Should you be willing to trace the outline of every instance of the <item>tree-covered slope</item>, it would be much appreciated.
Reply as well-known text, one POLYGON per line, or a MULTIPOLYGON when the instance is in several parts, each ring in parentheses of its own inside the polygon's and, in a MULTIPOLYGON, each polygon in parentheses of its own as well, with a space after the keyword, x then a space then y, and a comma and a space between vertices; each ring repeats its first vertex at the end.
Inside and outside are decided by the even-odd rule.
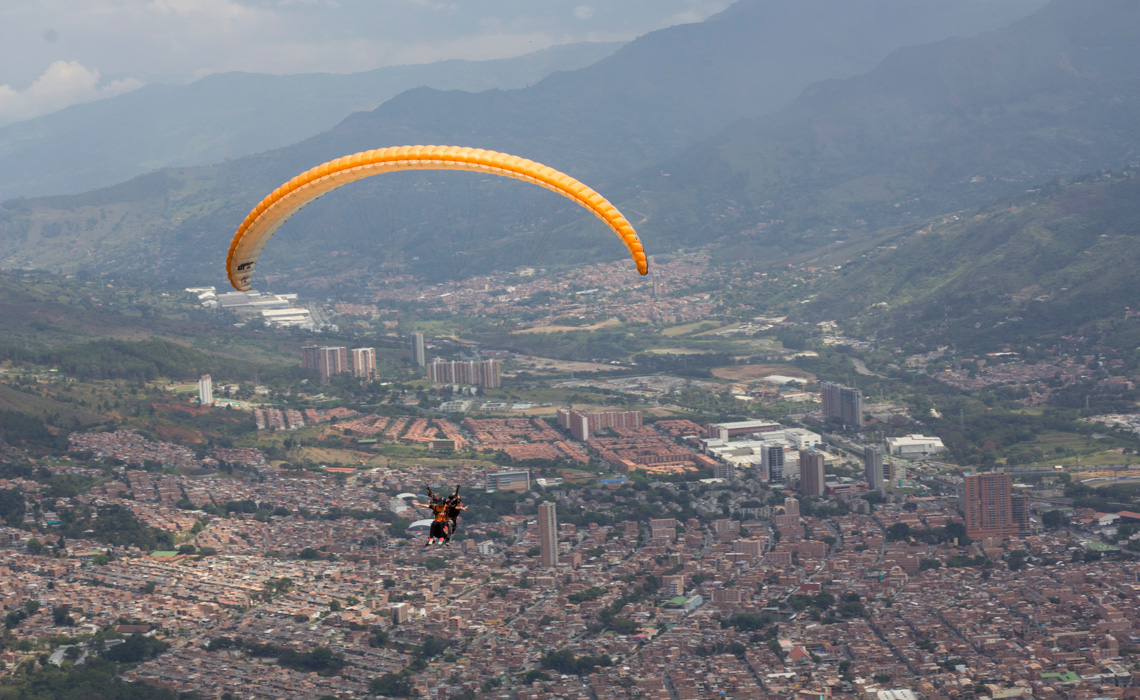
POLYGON ((1067 335, 1112 339, 1115 346, 1140 347, 1140 320, 1129 312, 1140 309, 1140 277, 1136 276, 1135 261, 1140 258, 1140 170, 1086 177, 1077 183, 1052 183, 1016 198, 976 210, 946 216, 879 238, 858 250, 834 252, 827 263, 843 264, 839 273, 815 290, 817 296, 802 308, 808 318, 834 318, 858 327, 863 332, 988 349, 1001 344, 1037 344, 1067 335))
POLYGON ((1140 5, 1130 0, 1056 0, 1046 8, 1002 31, 898 50, 867 75, 815 85, 779 115, 743 120, 662 169, 669 176, 646 182, 642 197, 653 205, 650 217, 668 223, 668 231, 702 229, 712 236, 746 234, 758 255, 808 250, 887 226, 979 204, 1024 190, 1051 178, 1131 165, 1140 155, 1140 75, 1133 68, 1140 59, 1140 5))

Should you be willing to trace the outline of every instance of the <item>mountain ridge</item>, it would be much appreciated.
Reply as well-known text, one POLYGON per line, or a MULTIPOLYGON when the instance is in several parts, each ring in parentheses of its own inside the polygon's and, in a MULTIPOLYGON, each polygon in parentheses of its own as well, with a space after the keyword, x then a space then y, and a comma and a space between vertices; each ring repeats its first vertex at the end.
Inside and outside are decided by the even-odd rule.
POLYGON ((1140 54, 1140 6, 1130 0, 1104 0, 1093 14, 1084 3, 1062 0, 1002 31, 899 49, 868 73, 842 81, 828 80, 809 87, 791 106, 777 114, 745 118, 660 168, 670 175, 642 178, 644 197, 663 206, 651 215, 677 220, 691 228, 714 207, 733 207, 739 214, 712 233, 725 237, 763 222, 774 222, 754 242, 778 253, 795 253, 874 230, 993 201, 1053 178, 1127 166, 1140 157, 1140 135, 1132 125, 1140 121, 1140 79, 1128 68, 1140 54), (719 183, 706 203, 694 210, 691 199, 676 195, 698 181, 719 183), (1082 42, 1102 42, 1089 51, 1082 42))
POLYGON ((0 201, 16 197, 72 194, 111 185, 163 167, 203 166, 286 146, 335 126, 354 111, 369 110, 405 90, 425 84, 448 90, 477 90, 526 87, 557 71, 578 69, 614 52, 620 43, 585 43, 556 47, 515 58, 480 61, 456 60, 382 68, 350 74, 309 73, 283 76, 238 72, 212 74, 187 85, 151 84, 121 96, 73 106, 48 115, 0 127, 0 158, 8 167, 0 172, 0 201), (72 161, 72 168, 61 172, 56 161, 64 153, 72 161))
MULTIPOLYGON (((371 112, 353 114, 334 129, 290 147, 211 166, 167 170, 103 192, 9 203, 1 214, 0 265, 73 269, 84 263, 69 258, 60 243, 79 249, 100 248, 85 264, 153 274, 175 270, 212 280, 216 270, 206 265, 200 251, 223 247, 249 208, 285 179, 325 160, 368 148, 403 143, 467 145, 520 154, 557 168, 641 210, 646 191, 629 177, 707 138, 744 115, 776 108, 819 78, 853 72, 852 51, 871 68, 893 47, 931 35, 944 36, 955 26, 991 23, 994 4, 963 0, 948 3, 875 0, 876 13, 838 0, 744 0, 705 22, 658 31, 630 43, 611 56, 579 71, 555 74, 524 90, 451 93, 422 88, 405 92, 371 112), (953 9, 978 8, 985 18, 958 19, 956 25, 930 23, 953 9), (795 19, 823 16, 802 34, 795 19), (131 201, 113 201, 117 195, 130 193, 131 201)), ((376 206, 376 191, 364 186, 330 196, 310 211, 328 215, 324 221, 304 210, 287 229, 319 226, 320 251, 333 239, 361 265, 396 263, 422 274, 445 274, 432 260, 433 251, 448 247, 470 264, 452 267, 449 272, 554 260, 573 262, 618 252, 567 213, 573 205, 558 202, 519 226, 495 213, 515 210, 517 190, 491 189, 475 183, 471 198, 483 217, 476 221, 442 222, 436 198, 443 178, 426 178, 407 188, 407 203, 425 218, 403 224, 377 239, 371 223, 388 216, 376 206), (534 236, 535 227, 556 231, 550 250, 521 261, 509 251, 534 236), (475 227, 495 232, 489 240, 441 239, 438 230, 475 227), (351 203, 336 209, 328 202, 351 203)), ((282 270, 329 263, 301 233, 281 232, 292 237, 290 246, 278 246, 268 262, 282 270)), ((680 239, 680 228, 667 221, 673 232, 653 232, 659 221, 649 218, 650 233, 671 244, 680 239)), ((1039 3, 1001 3, 1006 11, 1039 3)), ((698 192, 719 182, 714 178, 696 185, 698 192)))
POLYGON ((990 351, 1004 345, 1032 345, 1078 334, 1127 336, 1134 347, 1140 340, 1140 324, 1128 312, 1140 293, 1132 262, 1140 245, 1140 170, 1134 169, 1048 183, 1029 192, 974 211, 946 215, 845 248, 805 263, 840 268, 824 285, 810 292, 815 298, 796 306, 804 319, 843 318, 843 324, 862 333, 990 351))

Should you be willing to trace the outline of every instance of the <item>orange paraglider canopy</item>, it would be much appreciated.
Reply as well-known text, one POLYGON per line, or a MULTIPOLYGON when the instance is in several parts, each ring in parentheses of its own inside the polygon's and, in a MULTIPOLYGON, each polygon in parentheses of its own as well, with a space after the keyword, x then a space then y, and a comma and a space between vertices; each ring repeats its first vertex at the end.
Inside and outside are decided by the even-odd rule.
POLYGON ((245 292, 251 288, 252 273, 261 252, 276 230, 291 216, 307 204, 323 195, 351 182, 385 172, 420 169, 479 171, 527 181, 572 199, 598 216, 620 237, 629 250, 640 274, 648 274, 647 259, 637 234, 622 214, 601 195, 568 175, 536 162, 499 152, 461 147, 437 146, 401 146, 361 152, 324 163, 295 177, 272 192, 250 212, 235 233, 227 259, 227 273, 232 286, 245 292))

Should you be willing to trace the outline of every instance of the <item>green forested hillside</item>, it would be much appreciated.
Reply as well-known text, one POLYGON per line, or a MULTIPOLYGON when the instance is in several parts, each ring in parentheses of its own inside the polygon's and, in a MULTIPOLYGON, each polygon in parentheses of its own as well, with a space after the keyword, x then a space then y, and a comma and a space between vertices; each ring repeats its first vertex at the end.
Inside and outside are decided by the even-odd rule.
POLYGON ((903 338, 926 339, 989 350, 1001 343, 1037 344, 1066 335, 1084 335, 1113 342, 1120 347, 1140 347, 1140 318, 1131 317, 1129 310, 1140 311, 1140 277, 1136 276, 1135 262, 1140 256, 1140 171, 1093 176, 1070 184, 1053 183, 1017 198, 977 210, 940 217, 921 226, 881 237, 874 246, 838 251, 827 262, 843 264, 839 274, 818 289, 818 296, 804 308, 809 315, 857 322, 863 330, 903 338))
POLYGON ((15 346, 0 345, 0 362, 12 361, 19 365, 36 365, 56 368, 65 375, 85 380, 98 379, 122 379, 136 381, 152 381, 160 378, 183 381, 196 380, 203 374, 210 374, 219 380, 238 381, 248 380, 258 373, 262 376, 272 376, 277 373, 302 372, 296 366, 279 368, 209 354, 165 340, 126 341, 122 340, 99 339, 47 350, 31 350, 15 346))
POLYGON ((666 174, 644 183, 649 220, 668 221, 668 235, 702 231, 705 239, 723 237, 735 246, 732 255, 768 259, 859 237, 879 229, 983 204, 1056 178, 1133 165, 1140 153, 1140 74, 1130 68, 1140 62, 1140 5, 1129 0, 1056 0, 1044 9, 1002 31, 898 50, 872 72, 849 80, 824 82, 811 87, 792 107, 774 116, 742 120, 708 143, 662 168, 666 174))

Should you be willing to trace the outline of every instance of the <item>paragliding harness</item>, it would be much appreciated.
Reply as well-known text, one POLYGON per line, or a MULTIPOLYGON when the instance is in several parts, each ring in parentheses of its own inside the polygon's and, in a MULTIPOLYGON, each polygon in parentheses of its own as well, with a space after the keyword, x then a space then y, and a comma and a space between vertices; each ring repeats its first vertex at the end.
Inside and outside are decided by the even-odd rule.
POLYGON ((429 504, 412 503, 419 506, 428 508, 433 514, 433 520, 430 527, 428 540, 424 546, 428 546, 437 540, 446 545, 450 545, 450 533, 447 526, 447 502, 435 494, 430 488, 425 485, 426 491, 429 498, 429 504))
POLYGON ((454 494, 448 498, 446 502, 447 506, 446 515, 449 522, 449 536, 453 536, 457 530, 458 524, 458 518, 462 511, 466 509, 459 494, 460 486, 457 484, 454 494))

